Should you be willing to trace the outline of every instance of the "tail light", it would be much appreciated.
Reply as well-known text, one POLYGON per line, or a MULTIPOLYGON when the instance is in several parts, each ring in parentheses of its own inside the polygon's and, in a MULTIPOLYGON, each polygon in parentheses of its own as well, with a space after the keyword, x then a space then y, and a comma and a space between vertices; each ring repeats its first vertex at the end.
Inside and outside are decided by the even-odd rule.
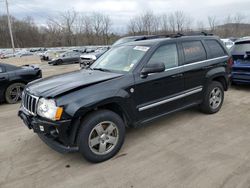
POLYGON ((233 68, 232 67, 234 63, 234 61, 232 57, 230 57, 227 62, 229 68, 233 68))

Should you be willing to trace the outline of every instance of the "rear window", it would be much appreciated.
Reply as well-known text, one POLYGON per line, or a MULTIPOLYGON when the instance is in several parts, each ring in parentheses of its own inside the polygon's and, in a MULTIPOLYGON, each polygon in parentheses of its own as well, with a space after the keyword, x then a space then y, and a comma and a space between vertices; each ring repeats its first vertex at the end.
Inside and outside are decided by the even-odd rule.
POLYGON ((187 42, 183 42, 182 44, 184 53, 185 63, 186 64, 192 63, 194 62, 201 61, 206 59, 206 53, 204 48, 201 42, 202 41, 191 41, 187 42))
POLYGON ((220 57, 225 55, 225 52, 223 48, 219 43, 218 41, 214 40, 205 40, 205 42, 210 52, 211 56, 211 58, 213 58, 220 57))
POLYGON ((243 55, 247 52, 250 52, 250 41, 243 41, 245 42, 241 42, 235 43, 235 44, 231 50, 231 52, 234 56, 234 54, 237 55, 243 55))

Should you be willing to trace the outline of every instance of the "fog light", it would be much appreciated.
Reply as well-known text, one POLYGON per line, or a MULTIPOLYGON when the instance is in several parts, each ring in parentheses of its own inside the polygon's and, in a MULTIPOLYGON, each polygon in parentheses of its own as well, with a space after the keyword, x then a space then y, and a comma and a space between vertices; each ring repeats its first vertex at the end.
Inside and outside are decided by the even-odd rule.
POLYGON ((39 126, 41 132, 44 132, 44 127, 43 126, 39 126))

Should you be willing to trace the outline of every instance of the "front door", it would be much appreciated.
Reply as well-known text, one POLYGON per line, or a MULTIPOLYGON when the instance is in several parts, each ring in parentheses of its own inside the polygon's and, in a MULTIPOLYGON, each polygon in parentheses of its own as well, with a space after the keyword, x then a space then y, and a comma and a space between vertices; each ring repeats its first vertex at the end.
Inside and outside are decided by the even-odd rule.
POLYGON ((184 81, 182 73, 182 67, 179 67, 179 57, 176 43, 162 45, 158 48, 157 48, 147 63, 164 63, 166 68, 165 72, 150 74, 145 78, 142 78, 139 73, 135 77, 135 93, 134 93, 136 104, 136 108, 138 115, 140 121, 144 121, 149 120, 153 118, 167 113, 181 107, 183 99, 180 96, 184 89, 184 81))

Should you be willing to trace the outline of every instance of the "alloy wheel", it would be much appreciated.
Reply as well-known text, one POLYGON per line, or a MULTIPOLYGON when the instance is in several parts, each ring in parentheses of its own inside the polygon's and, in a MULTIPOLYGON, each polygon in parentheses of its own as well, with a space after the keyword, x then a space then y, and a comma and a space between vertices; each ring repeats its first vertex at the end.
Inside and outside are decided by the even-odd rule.
POLYGON ((216 87, 211 91, 209 99, 209 104, 212 109, 215 109, 219 107, 222 101, 222 92, 220 88, 218 87, 216 87))
POLYGON ((96 125, 92 130, 89 135, 88 143, 90 148, 92 152, 98 155, 104 155, 110 152, 114 149, 118 142, 119 137, 119 133, 118 128, 113 122, 108 121, 104 121, 96 125))

